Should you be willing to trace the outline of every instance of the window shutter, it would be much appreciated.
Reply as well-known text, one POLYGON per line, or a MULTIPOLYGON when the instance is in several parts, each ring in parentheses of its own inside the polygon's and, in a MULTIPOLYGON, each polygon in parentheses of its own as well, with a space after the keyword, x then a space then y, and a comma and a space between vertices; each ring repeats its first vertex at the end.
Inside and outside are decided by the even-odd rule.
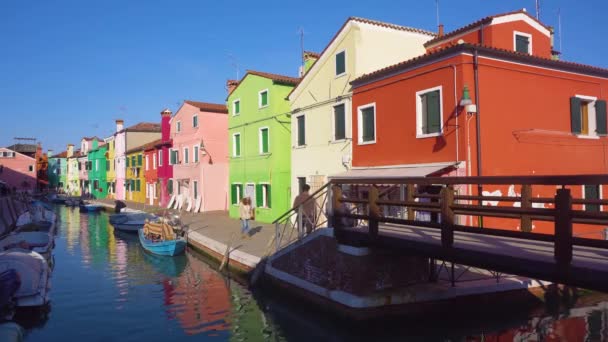
POLYGON ((345 107, 343 104, 335 107, 334 108, 334 139, 337 140, 345 139, 345 107))
POLYGON ((232 204, 236 204, 238 203, 237 194, 237 186, 236 184, 232 184, 231 187, 231 202, 232 204))
POLYGON ((298 130, 297 143, 298 146, 302 146, 306 144, 305 137, 305 117, 300 115, 297 119, 298 130))
POLYGON ((339 75, 345 72, 345 52, 343 51, 337 54, 336 55, 336 75, 339 75))
POLYGON ((141 154, 137 156, 138 166, 142 166, 142 156, 141 154))
POLYGON ((516 51, 522 53, 529 53, 529 38, 524 36, 518 35, 516 35, 516 51))
POLYGON ((262 207, 263 205, 263 195, 262 184, 256 184, 256 206, 258 207, 262 207))
POLYGON ((263 129, 261 133, 262 133, 262 153, 268 153, 269 150, 268 145, 268 129, 263 129))
POLYGON ((172 195, 173 193, 173 181, 174 180, 170 179, 167 184, 167 189, 169 194, 172 195))
POLYGON ((579 98, 575 97, 571 97, 570 100, 571 122, 571 132, 575 134, 580 134, 581 132, 581 101, 579 98))
POLYGON ((235 109, 234 107, 235 114, 239 114, 240 112, 240 101, 236 101, 235 104, 235 109))
POLYGON ((268 184, 266 186, 267 205, 268 208, 271 208, 271 186, 272 185, 268 184))
POLYGON ((374 116, 374 107, 370 107, 362 110, 362 128, 363 130, 362 135, 362 139, 364 142, 369 141, 373 141, 375 138, 375 132, 374 125, 375 127, 374 116))
MULTIPOLYGON (((587 199, 600 199, 599 194, 599 186, 597 185, 585 185, 584 188, 585 193, 584 194, 584 198, 587 199)), ((586 211, 599 212, 601 207, 597 204, 586 204, 585 207, 586 211)))
POLYGON ((607 110, 606 101, 604 100, 597 100, 595 104, 596 112, 596 133, 599 135, 606 135, 607 133, 607 110))
POLYGON ((440 94, 439 89, 425 94, 426 98, 426 106, 427 104, 426 113, 427 111, 426 125, 427 133, 437 133, 441 132, 440 115, 440 100, 439 96, 440 94))
POLYGON ((235 154, 236 156, 240 156, 241 154, 240 137, 240 135, 235 135, 235 154))

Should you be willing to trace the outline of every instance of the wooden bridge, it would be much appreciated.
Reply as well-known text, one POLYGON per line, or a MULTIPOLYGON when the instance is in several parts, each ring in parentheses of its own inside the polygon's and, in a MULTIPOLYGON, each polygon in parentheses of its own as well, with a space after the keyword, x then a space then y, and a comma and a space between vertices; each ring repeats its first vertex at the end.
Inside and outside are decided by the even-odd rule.
POLYGON ((452 263, 452 278, 454 282, 454 263, 573 286, 608 292, 608 242, 605 237, 608 227, 608 212, 603 210, 608 203, 602 196, 603 185, 608 183, 608 175, 585 175, 579 176, 452 177, 432 177, 373 179, 333 179, 324 187, 313 194, 317 209, 314 215, 303 215, 302 208, 294 208, 291 213, 277 220, 277 236, 281 237, 280 227, 290 225, 303 237, 306 225, 315 227, 328 226, 333 227, 335 236, 341 244, 396 249, 406 253, 429 257, 432 273, 437 260, 452 263), (597 199, 583 198, 584 189, 596 189, 597 199), (503 197, 502 190, 510 194, 503 197))

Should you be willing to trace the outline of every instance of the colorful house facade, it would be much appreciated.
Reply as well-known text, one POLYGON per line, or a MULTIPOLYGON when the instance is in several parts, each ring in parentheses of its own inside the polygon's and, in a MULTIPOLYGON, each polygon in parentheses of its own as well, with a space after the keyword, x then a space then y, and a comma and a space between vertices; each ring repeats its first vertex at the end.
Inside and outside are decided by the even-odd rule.
POLYGON ((87 155, 88 159, 88 178, 90 186, 90 194, 95 198, 106 198, 108 190, 108 186, 107 182, 106 173, 109 166, 106 159, 107 145, 105 144, 100 144, 99 141, 96 139, 92 141, 92 146, 87 155))
MULTIPOLYGON (((606 111, 606 95, 603 91, 608 85, 608 70, 554 59, 551 29, 521 11, 489 17, 430 41, 428 53, 359 77, 352 82, 354 90, 352 109, 353 131, 353 167, 348 176, 355 177, 362 172, 373 178, 374 172, 401 176, 454 175, 466 176, 601 174, 607 173, 604 146, 607 142, 606 111)), ((572 195, 577 198, 596 199, 606 198, 606 189, 597 186, 585 185, 572 188, 572 195)), ((484 194, 516 196, 522 191, 514 186, 482 188, 484 194)), ((484 220, 484 226, 515 229, 519 224, 503 219, 484 220)), ((588 237, 603 238, 604 231, 579 225, 574 229, 588 237)), ((551 197, 555 195, 555 187, 532 188, 532 197, 551 197)), ((532 228, 535 232, 552 233, 554 227, 536 222, 532 228)), ((574 206, 582 210, 601 211, 601 205, 574 206)), ((456 190, 464 194, 477 194, 479 190, 464 187, 456 190)))
POLYGON ((115 177, 116 187, 115 198, 121 200, 126 199, 126 173, 126 152, 150 142, 159 139, 161 134, 160 124, 156 123, 142 122, 124 129, 124 121, 120 119, 116 121, 115 145, 114 149, 115 159, 115 177))
POLYGON ((146 190, 146 203, 153 205, 158 205, 160 197, 160 184, 158 176, 158 153, 159 149, 157 146, 161 144, 162 138, 144 145, 142 148, 144 156, 144 174, 146 190))
POLYGON ((126 150, 125 161, 125 180, 126 200, 142 203, 146 203, 146 186, 145 174, 143 166, 143 146, 139 146, 127 151, 126 150))
POLYGON ((67 184, 66 193, 73 196, 81 196, 80 179, 80 164, 78 159, 80 156, 80 151, 74 151, 74 144, 68 144, 66 157, 67 163, 67 184))
POLYGON ((349 82, 355 78, 388 65, 426 53, 423 44, 436 36, 434 33, 412 28, 360 18, 351 17, 343 25, 320 55, 308 52, 304 56, 306 71, 300 83, 293 89, 288 98, 291 104, 292 153, 291 157, 292 177, 291 181, 292 199, 296 197, 304 183, 308 183, 313 191, 326 184, 328 175, 343 172, 351 167, 352 145, 351 126, 352 90, 349 82))
POLYGON ((112 135, 104 139, 105 144, 106 148, 106 171, 107 193, 106 197, 113 199, 116 191, 116 171, 115 148, 115 137, 116 136, 112 135))
POLYGON ((25 192, 32 193, 36 188, 37 183, 36 160, 35 158, 16 152, 7 148, 0 148, 0 181, 10 189, 20 192, 25 192))
POLYGON ((173 187, 185 202, 190 204, 192 211, 228 210, 228 112, 226 105, 192 101, 185 101, 171 120, 172 142, 173 187))
POLYGON ((252 204, 256 209, 256 220, 262 222, 271 222, 285 212, 291 207, 291 128, 289 103, 286 98, 293 88, 299 82, 298 78, 248 70, 246 74, 239 82, 229 81, 229 84, 235 84, 227 99, 229 136, 229 151, 230 217, 239 218, 238 204, 242 197, 250 197, 252 204))
POLYGON ((161 143, 155 147, 157 147, 157 161, 158 165, 157 174, 160 187, 160 206, 165 207, 169 204, 170 198, 173 194, 172 180, 173 176, 173 165, 169 162, 170 158, 170 152, 172 147, 171 130, 171 120, 172 112, 168 109, 166 109, 161 112, 161 143))
POLYGON ((67 150, 55 155, 52 150, 47 150, 48 162, 48 168, 47 172, 48 174, 49 188, 56 191, 65 192, 67 187, 67 150))

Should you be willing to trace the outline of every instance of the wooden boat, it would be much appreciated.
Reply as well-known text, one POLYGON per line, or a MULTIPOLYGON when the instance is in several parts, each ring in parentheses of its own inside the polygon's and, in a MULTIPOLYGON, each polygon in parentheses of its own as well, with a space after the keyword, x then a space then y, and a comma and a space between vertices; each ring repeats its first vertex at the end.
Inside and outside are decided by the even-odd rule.
POLYGON ((14 295, 17 307, 39 307, 47 304, 49 300, 48 293, 50 286, 49 278, 50 272, 49 266, 46 260, 39 254, 33 251, 16 248, 0 253, 0 272, 10 269, 14 269, 17 273, 21 282, 20 287, 14 295))
POLYGON ((143 227, 144 228, 138 230, 139 239, 143 248, 148 251, 155 254, 169 256, 174 256, 184 252, 186 245, 186 240, 183 231, 179 231, 176 233, 171 225, 163 221, 158 222, 146 222, 143 227))
POLYGON ((101 205, 88 203, 85 202, 85 203, 79 205, 81 213, 82 212, 99 212, 103 210, 105 208, 101 205))
POLYGON ((159 219, 155 215, 146 213, 121 213, 119 214, 114 214, 110 216, 109 221, 116 229, 128 232, 136 233, 139 229, 143 228, 143 227, 147 220, 153 221, 159 219))

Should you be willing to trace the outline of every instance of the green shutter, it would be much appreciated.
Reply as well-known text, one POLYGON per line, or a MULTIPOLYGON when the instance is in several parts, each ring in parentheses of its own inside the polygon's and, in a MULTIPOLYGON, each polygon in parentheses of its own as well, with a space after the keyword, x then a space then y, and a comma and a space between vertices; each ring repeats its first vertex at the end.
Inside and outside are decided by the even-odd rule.
POLYGON ((235 155, 240 157, 241 153, 240 134, 236 135, 235 136, 235 155))
POLYGON ((346 105, 342 104, 335 107, 334 108, 334 139, 337 140, 345 139, 345 106, 346 105))
POLYGON ((597 100, 595 104, 596 114, 596 133, 599 135, 607 135, 607 106, 605 100, 597 100))
POLYGON ((336 54, 336 75, 339 75, 345 72, 345 51, 339 52, 341 53, 336 54))
POLYGON ((170 160, 172 165, 176 164, 176 155, 174 150, 170 150, 170 160))
POLYGON ((136 162, 136 158, 137 157, 133 156, 131 158, 131 166, 134 167, 137 165, 136 162))
POLYGON ((268 153, 269 149, 268 136, 268 129, 266 128, 261 130, 261 138, 262 148, 261 152, 264 153, 268 153))
POLYGON ((129 167, 129 159, 127 156, 126 161, 126 167, 129 167))
POLYGON ((169 179, 167 184, 167 188, 169 195, 172 195, 173 193, 173 180, 171 179, 169 179))
POLYGON ((237 186, 236 184, 232 184, 231 187, 231 203, 234 204, 238 204, 237 193, 237 186))
POLYGON ((362 110, 362 138, 363 142, 366 142, 375 140, 375 132, 374 111, 374 107, 369 107, 362 110))
POLYGON ((425 134, 436 133, 441 132, 440 117, 440 94, 439 90, 438 90, 423 94, 426 98, 426 131, 424 131, 425 134))
POLYGON ((522 53, 529 53, 529 38, 524 36, 518 35, 516 35, 516 51, 522 53))
POLYGON ((193 116, 193 126, 194 128, 198 127, 198 116, 193 116))
POLYGON ((261 106, 263 107, 268 105, 268 93, 269 92, 265 91, 260 94, 261 98, 261 106))
POLYGON ((263 205, 263 195, 262 184, 256 184, 256 206, 258 207, 262 207, 263 205))
MULTIPOLYGON (((584 188, 585 193, 584 194, 584 198, 587 199, 593 199, 595 200, 600 199, 599 192, 599 186, 597 185, 585 185, 584 188)), ((595 212, 599 212, 600 208, 599 204, 586 204, 585 206, 585 210, 588 211, 595 212)))
POLYGON ((306 144, 305 135, 305 118, 304 116, 300 116, 298 117, 297 118, 297 123, 298 129, 297 144, 298 146, 302 146, 306 144))
POLYGON ((571 123, 571 132, 575 134, 580 134, 581 132, 581 101, 579 98, 575 97, 571 97, 570 100, 571 123))
POLYGON ((273 207, 271 205, 271 185, 269 184, 266 185, 267 193, 266 191, 267 197, 267 207, 269 208, 273 207))
POLYGON ((140 153, 137 157, 138 166, 142 166, 142 156, 140 153))
POLYGON ((237 101, 233 104, 235 104, 234 108, 235 112, 234 114, 239 114, 240 112, 240 101, 237 101))

